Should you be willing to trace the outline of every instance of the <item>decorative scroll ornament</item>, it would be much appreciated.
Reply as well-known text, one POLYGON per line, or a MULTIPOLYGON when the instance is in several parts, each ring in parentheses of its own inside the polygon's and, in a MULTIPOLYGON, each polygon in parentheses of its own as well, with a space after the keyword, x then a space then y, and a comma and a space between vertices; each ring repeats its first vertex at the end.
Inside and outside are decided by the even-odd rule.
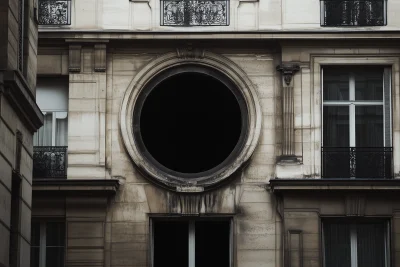
POLYGON ((178 1, 164 0, 162 3, 162 17, 161 24, 165 26, 215 26, 228 25, 229 0, 204 1, 182 0, 178 1))
POLYGON ((293 64, 294 65, 289 65, 281 64, 283 65, 278 65, 276 68, 276 70, 281 72, 283 76, 285 84, 288 86, 291 84, 292 78, 296 72, 300 70, 300 69, 299 65, 293 64))

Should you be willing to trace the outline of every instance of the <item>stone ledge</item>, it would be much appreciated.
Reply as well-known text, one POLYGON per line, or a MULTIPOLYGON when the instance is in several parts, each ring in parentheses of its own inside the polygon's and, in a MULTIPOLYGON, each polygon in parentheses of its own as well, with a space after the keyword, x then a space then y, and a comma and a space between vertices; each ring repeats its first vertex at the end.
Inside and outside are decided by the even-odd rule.
POLYGON ((99 179, 40 179, 33 179, 33 192, 42 193, 66 193, 70 192, 77 193, 100 193, 108 195, 115 194, 119 187, 119 181, 114 179, 111 180, 99 179))
MULTIPOLYGON (((43 123, 43 115, 40 109, 37 105, 35 101, 35 97, 30 90, 28 85, 25 80, 21 75, 19 71, 7 71, 3 72, 4 92, 3 90, 4 95, 8 100, 21 119, 25 121, 25 125, 33 132, 37 131, 41 127, 43 123)), ((0 93, 2 90, 0 87, 0 93)))
POLYGON ((331 179, 270 179, 270 187, 273 192, 304 191, 400 191, 400 179, 331 179))
POLYGON ((390 40, 396 40, 400 39, 400 32, 391 30, 384 31, 380 30, 350 29, 337 28, 329 30, 325 29, 305 30, 297 30, 299 31, 287 30, 243 31, 221 31, 217 33, 212 31, 205 32, 181 31, 183 32, 154 31, 133 32, 129 30, 86 30, 68 29, 64 30, 56 29, 39 29, 39 40, 48 39, 54 39, 75 40, 75 42, 100 42, 102 39, 108 42, 115 39, 120 40, 152 40, 171 39, 175 40, 204 39, 222 40, 225 39, 230 40, 232 39, 237 40, 241 39, 246 40, 250 39, 263 40, 336 40, 340 39, 345 40, 359 40, 380 39, 384 38, 390 40))

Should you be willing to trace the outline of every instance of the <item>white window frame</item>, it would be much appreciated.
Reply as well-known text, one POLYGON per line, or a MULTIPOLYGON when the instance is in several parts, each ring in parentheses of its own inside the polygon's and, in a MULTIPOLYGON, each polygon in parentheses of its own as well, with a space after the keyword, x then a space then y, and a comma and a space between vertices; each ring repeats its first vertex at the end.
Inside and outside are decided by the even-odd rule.
MULTIPOLYGON (((391 120, 392 104, 390 100, 389 103, 385 103, 386 96, 385 93, 389 94, 387 99, 391 100, 391 68, 385 66, 382 81, 383 79, 382 92, 382 100, 367 100, 367 101, 355 99, 355 76, 353 72, 349 72, 349 100, 324 100, 324 86, 323 88, 324 82, 323 83, 324 73, 324 68, 329 68, 329 65, 327 65, 322 67, 321 72, 321 88, 322 102, 323 102, 321 114, 322 124, 322 134, 323 132, 324 123, 323 120, 323 107, 328 106, 344 106, 349 107, 349 147, 356 147, 356 106, 382 106, 383 112, 383 147, 391 146, 392 134, 392 125, 391 120), (389 118, 389 137, 386 137, 386 105, 390 105, 389 106, 390 113, 388 114, 389 118), (387 86, 385 83, 385 76, 388 75, 389 79, 389 83, 387 86), (388 85, 387 93, 385 90, 388 85)), ((321 137, 322 141, 322 146, 324 145, 323 133, 321 137)))
MULTIPOLYGON (((188 267, 195 267, 195 223, 199 220, 192 219, 188 220, 181 220, 188 223, 188 267)), ((173 221, 172 217, 154 217, 150 219, 150 234, 151 238, 150 245, 150 251, 149 255, 150 257, 151 267, 154 267, 154 220, 163 221, 163 218, 165 221, 169 220, 173 221)), ((229 262, 229 266, 232 267, 233 265, 233 218, 228 218, 224 221, 229 222, 229 262)), ((225 218, 222 217, 217 217, 219 218, 214 217, 215 220, 220 220, 225 218)), ((206 221, 214 221, 212 218, 205 220, 206 221)))

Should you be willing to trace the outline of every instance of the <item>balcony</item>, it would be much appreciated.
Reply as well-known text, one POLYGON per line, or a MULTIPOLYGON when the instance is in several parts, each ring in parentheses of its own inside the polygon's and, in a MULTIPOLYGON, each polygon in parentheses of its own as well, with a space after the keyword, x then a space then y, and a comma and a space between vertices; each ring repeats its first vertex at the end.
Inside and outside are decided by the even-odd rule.
POLYGON ((38 25, 50 25, 54 26, 69 25, 71 24, 71 0, 39 0, 38 5, 38 25))
POLYGON ((321 0, 321 6, 323 19, 322 24, 324 26, 382 26, 386 24, 386 0, 321 0))
POLYGON ((40 179, 44 178, 65 179, 67 178, 67 146, 35 146, 33 152, 33 178, 40 179))
POLYGON ((229 0, 200 1, 186 0, 161 0, 161 25, 164 26, 229 26, 229 0))
POLYGON ((355 178, 378 179, 390 179, 393 177, 392 162, 392 147, 322 147, 322 178, 355 178))

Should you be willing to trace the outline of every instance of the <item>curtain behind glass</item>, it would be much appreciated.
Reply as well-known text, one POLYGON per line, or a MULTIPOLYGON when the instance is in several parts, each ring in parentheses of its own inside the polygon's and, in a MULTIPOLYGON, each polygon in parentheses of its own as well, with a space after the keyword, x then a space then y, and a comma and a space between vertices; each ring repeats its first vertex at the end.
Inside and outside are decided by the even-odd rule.
POLYGON ((34 146, 52 146, 52 119, 53 113, 49 112, 45 112, 44 115, 44 120, 43 125, 34 135, 34 140, 33 142, 34 146))
POLYGON ((355 110, 356 112, 356 147, 384 147, 384 130, 383 119, 384 121, 383 112, 383 106, 357 106, 355 110))
POLYGON ((324 106, 323 113, 323 147, 349 147, 349 106, 324 106))
POLYGON ((350 224, 330 223, 324 223, 324 238, 325 252, 324 256, 325 262, 325 267, 351 267, 351 258, 350 235, 350 224))
POLYGON ((357 241, 358 263, 358 267, 385 267, 385 225, 382 223, 373 223, 369 224, 357 224, 357 241))
POLYGON ((64 117, 66 118, 57 118, 56 121, 56 140, 55 145, 58 146, 67 146, 68 132, 68 117, 64 117))

